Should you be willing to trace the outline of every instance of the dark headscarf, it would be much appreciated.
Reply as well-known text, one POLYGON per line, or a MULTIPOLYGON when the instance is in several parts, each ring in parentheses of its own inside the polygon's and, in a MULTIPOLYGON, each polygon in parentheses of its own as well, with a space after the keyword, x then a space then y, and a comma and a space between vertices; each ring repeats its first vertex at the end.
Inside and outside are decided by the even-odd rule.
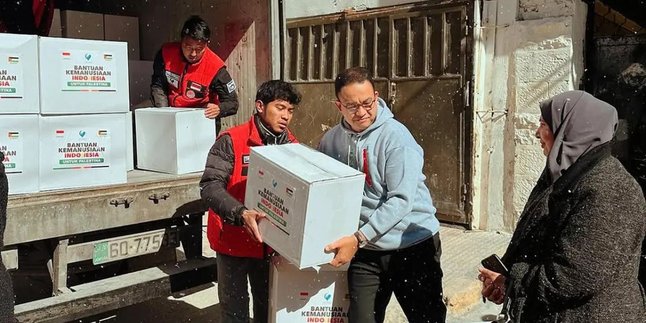
POLYGON ((544 121, 548 124, 554 135, 554 143, 547 159, 547 166, 551 174, 552 182, 556 181, 563 173, 583 155, 591 149, 612 140, 617 126, 618 119, 616 109, 609 104, 594 97, 590 94, 583 91, 568 91, 555 96, 540 104, 541 115, 544 121))

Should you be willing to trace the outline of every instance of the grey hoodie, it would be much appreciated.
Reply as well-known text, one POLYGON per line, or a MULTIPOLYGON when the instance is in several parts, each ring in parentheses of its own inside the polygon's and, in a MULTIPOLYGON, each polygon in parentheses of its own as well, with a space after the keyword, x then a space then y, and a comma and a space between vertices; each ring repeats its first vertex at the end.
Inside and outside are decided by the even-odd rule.
POLYGON ((405 248, 427 239, 439 231, 439 222, 435 216, 436 209, 433 205, 429 191, 424 182, 425 178, 422 171, 424 162, 423 151, 406 127, 396 120, 384 101, 379 97, 375 122, 362 132, 356 133, 343 121, 325 134, 319 145, 320 151, 365 173, 366 177, 360 218, 359 229, 370 241, 365 249, 380 250, 392 250, 405 248))

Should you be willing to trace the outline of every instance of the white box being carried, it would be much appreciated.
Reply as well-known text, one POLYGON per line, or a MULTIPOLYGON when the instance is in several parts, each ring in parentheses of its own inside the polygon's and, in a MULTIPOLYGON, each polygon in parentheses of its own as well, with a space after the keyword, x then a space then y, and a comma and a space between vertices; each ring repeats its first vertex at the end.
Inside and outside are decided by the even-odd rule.
POLYGON ((126 164, 126 114, 115 114, 80 115, 58 116, 40 116, 40 190, 85 187, 125 183, 127 179, 126 164))
POLYGON ((9 194, 31 193, 38 192, 39 188, 38 173, 39 175, 38 162, 38 149, 34 149, 39 145, 39 119, 38 115, 2 115, 0 118, 0 149, 5 155, 3 162, 9 183, 9 194))
POLYGON ((247 180, 245 206, 250 209, 257 209, 267 214, 268 221, 260 221, 260 229, 263 241, 300 269, 330 262, 334 255, 324 253, 324 246, 343 236, 350 235, 357 230, 364 186, 364 174, 326 155, 301 144, 286 144, 251 148, 250 161, 247 180))
POLYGON ((181 174, 204 171, 207 155, 215 140, 216 136, 215 121, 204 117, 204 109, 190 108, 146 108, 135 110, 135 131, 137 168, 142 169, 174 174, 181 174))
POLYGON ((0 114, 24 114, 26 113, 35 114, 39 112, 38 56, 38 36, 9 34, 0 33, 0 114))
POLYGON ((40 112, 45 115, 60 114, 125 113, 129 111, 129 92, 127 44, 123 42, 103 41, 40 37, 39 41, 40 77, 40 112))
POLYGON ((278 260, 274 259, 270 272, 269 323, 306 323, 311 322, 344 323, 348 322, 347 315, 349 304, 349 297, 347 283, 347 272, 334 269, 329 265, 322 266, 318 272, 312 268, 300 270, 293 265, 288 263, 284 258, 278 257, 278 260))

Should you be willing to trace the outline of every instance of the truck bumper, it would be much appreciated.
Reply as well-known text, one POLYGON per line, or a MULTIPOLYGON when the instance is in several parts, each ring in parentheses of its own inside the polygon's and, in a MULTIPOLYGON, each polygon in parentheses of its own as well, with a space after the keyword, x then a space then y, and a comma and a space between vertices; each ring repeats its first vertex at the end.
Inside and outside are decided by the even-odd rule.
POLYGON ((74 286, 70 286, 68 290, 56 296, 21 304, 15 306, 15 314, 19 322, 65 322, 116 309, 156 298, 168 296, 176 292, 217 280, 215 258, 204 258, 202 259, 190 259, 183 262, 150 268, 97 281, 74 286))

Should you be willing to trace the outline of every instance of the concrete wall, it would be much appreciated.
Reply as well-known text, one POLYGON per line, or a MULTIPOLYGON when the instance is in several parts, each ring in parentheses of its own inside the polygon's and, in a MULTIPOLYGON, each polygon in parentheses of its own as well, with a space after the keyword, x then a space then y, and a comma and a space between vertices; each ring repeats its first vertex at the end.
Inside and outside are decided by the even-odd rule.
POLYGON ((475 100, 474 125, 473 222, 472 227, 489 230, 513 231, 529 194, 545 165, 545 158, 534 135, 540 116, 538 103, 560 92, 578 88, 583 71, 583 44, 587 9, 585 4, 578 0, 499 0, 478 2, 483 8, 481 17, 477 9, 475 40, 475 100))

